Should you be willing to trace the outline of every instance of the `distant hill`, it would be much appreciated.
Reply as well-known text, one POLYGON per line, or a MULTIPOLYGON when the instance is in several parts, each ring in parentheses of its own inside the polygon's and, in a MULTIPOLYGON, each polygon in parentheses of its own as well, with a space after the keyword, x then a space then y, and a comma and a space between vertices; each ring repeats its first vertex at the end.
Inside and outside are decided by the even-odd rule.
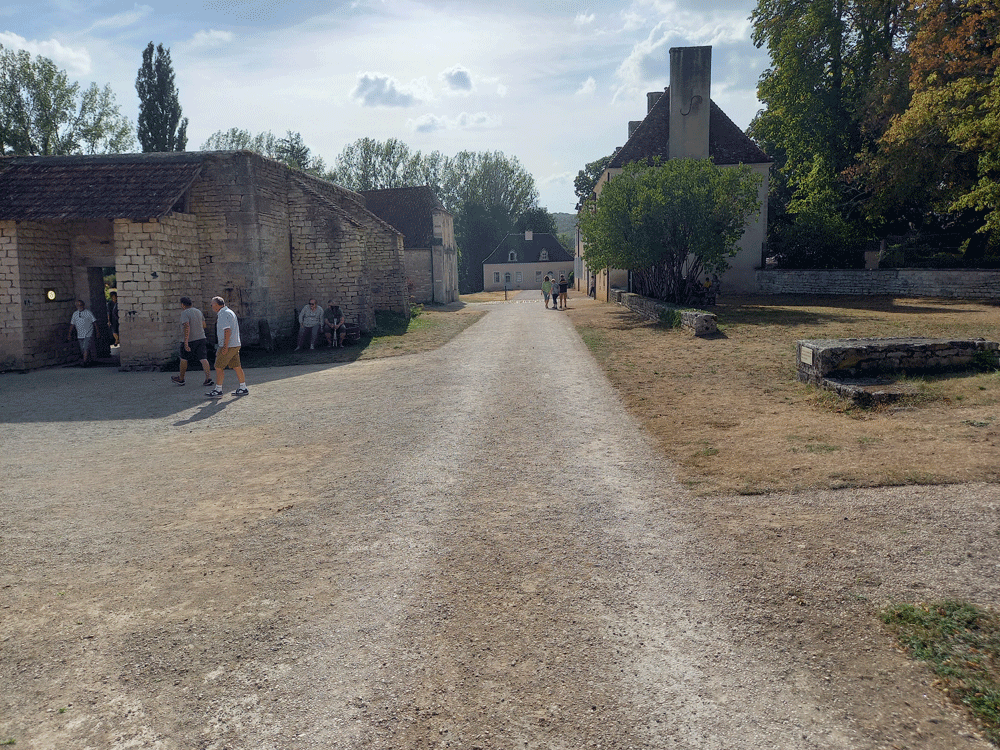
POLYGON ((577 215, 569 213, 553 213, 552 215, 554 218, 558 234, 567 233, 575 238, 576 227, 577 223, 577 215))

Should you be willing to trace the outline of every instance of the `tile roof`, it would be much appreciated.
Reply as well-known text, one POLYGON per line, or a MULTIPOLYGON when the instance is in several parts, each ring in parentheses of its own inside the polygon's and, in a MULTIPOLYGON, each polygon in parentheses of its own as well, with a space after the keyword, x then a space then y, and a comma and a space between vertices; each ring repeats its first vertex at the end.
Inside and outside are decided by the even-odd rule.
MULTIPOLYGON (((669 129, 669 87, 667 87, 623 146, 608 165, 608 168, 622 168, 625 164, 659 157, 663 160, 668 159, 669 129)), ((719 108, 714 101, 710 101, 709 138, 709 154, 717 165, 770 163, 771 159, 719 108)))
POLYGON ((430 186, 409 187, 364 191, 359 191, 365 200, 365 205, 367 209, 388 223, 404 235, 404 249, 432 247, 433 231, 433 211, 447 211, 430 186))
POLYGON ((540 254, 542 250, 548 250, 548 262, 559 262, 574 261, 573 256, 563 248, 554 235, 547 233, 534 233, 532 240, 526 240, 523 233, 507 235, 493 252, 484 260, 484 264, 504 264, 511 263, 509 256, 510 251, 515 251, 517 260, 513 263, 538 263, 540 254))
POLYGON ((143 154, 41 157, 0 157, 0 220, 32 220, 90 218, 124 218, 138 220, 160 217, 168 213, 199 174, 204 156, 198 153, 176 152, 161 154, 143 154))

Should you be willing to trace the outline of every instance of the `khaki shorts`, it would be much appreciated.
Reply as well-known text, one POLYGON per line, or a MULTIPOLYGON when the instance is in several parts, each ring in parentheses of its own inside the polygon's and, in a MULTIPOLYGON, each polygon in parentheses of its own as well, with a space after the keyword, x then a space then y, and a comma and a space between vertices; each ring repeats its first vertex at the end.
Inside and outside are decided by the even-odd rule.
POLYGON ((239 355, 240 347, 229 347, 223 354, 224 350, 220 347, 217 351, 214 365, 215 369, 224 369, 227 367, 234 369, 242 367, 239 355))

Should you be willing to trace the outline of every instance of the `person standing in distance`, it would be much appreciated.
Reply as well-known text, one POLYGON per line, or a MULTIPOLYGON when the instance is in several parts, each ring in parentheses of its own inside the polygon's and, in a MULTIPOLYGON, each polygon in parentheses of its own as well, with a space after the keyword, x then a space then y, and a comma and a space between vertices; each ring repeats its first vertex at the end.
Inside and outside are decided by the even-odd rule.
POLYGON ((79 299, 75 302, 77 310, 73 313, 66 341, 71 341, 74 330, 80 347, 83 360, 83 367, 89 367, 95 353, 95 344, 98 333, 96 319, 92 313, 86 309, 86 305, 83 300, 79 299))
POLYGON ((216 325, 217 331, 217 351, 215 364, 216 374, 216 387, 205 395, 209 398, 221 398, 223 394, 224 371, 227 366, 233 369, 239 380, 239 386, 231 395, 238 396, 247 396, 249 392, 246 386, 244 373, 241 364, 239 353, 241 342, 237 317, 233 311, 227 307, 222 297, 217 296, 212 299, 211 306, 217 317, 216 325))
POLYGON ((183 339, 180 349, 180 363, 179 376, 171 376, 171 380, 178 385, 185 385, 185 374, 190 362, 199 361, 205 374, 205 380, 203 386, 214 386, 211 376, 210 367, 207 357, 207 339, 205 333, 205 322, 202 312, 197 308, 193 307, 191 299, 185 296, 180 298, 182 309, 180 319, 183 332, 183 339))

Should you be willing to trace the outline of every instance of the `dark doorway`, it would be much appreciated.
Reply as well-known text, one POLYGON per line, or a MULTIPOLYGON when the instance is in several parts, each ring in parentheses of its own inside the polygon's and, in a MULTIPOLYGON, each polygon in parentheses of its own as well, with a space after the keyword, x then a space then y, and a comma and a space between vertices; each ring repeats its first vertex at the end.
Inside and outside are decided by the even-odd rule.
POLYGON ((88 267, 89 308, 96 319, 99 333, 96 343, 96 355, 99 360, 109 360, 111 356, 111 346, 113 339, 108 322, 108 294, 110 290, 110 282, 106 282, 106 277, 114 278, 115 268, 88 267))

